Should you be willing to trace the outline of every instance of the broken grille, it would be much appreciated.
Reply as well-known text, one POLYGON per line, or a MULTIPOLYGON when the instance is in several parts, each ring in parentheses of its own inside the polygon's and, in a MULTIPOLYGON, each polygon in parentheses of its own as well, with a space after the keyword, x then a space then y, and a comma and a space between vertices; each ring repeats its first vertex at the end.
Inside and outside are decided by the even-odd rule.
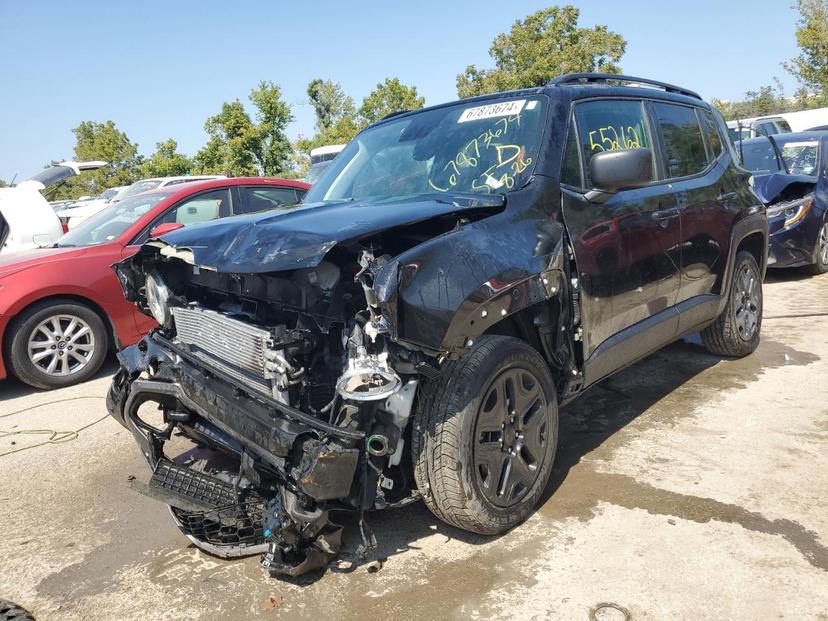
POLYGON ((253 379, 262 382, 266 379, 265 368, 265 354, 270 336, 268 331, 228 317, 220 313, 206 309, 190 308, 171 308, 177 335, 175 340, 196 349, 194 353, 205 353, 216 359, 215 362, 228 364, 233 369, 251 374, 253 379))

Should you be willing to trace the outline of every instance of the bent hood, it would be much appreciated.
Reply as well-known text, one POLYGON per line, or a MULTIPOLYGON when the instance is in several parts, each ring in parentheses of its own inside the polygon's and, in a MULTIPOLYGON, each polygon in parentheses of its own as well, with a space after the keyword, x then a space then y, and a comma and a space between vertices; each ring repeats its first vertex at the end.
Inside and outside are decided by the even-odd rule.
MULTIPOLYGON (((803 184, 803 186, 814 186, 817 182, 817 177, 805 175, 787 174, 780 172, 767 175, 757 176, 753 176, 754 189, 756 193, 765 205, 769 205, 788 187, 795 184, 803 184)), ((803 195, 808 192, 804 190, 803 195)))
POLYGON ((496 214, 505 204, 501 195, 482 195, 478 198, 433 197, 429 195, 405 200, 370 202, 344 202, 304 205, 247 216, 228 218, 183 228, 148 242, 144 249, 160 249, 162 255, 178 257, 201 268, 230 273, 259 273, 315 267, 335 245, 352 242, 394 228, 413 224, 433 218, 472 211, 486 210, 496 214))

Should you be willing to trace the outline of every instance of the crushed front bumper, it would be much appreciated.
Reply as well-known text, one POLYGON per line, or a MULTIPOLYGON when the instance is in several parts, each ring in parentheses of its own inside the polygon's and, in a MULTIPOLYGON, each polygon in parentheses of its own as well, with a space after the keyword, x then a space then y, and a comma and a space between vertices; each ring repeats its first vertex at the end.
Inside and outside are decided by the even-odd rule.
POLYGON ((371 499, 361 492, 369 479, 359 480, 368 471, 364 432, 334 426, 262 394, 254 394, 236 380, 193 360, 188 353, 155 332, 139 343, 118 353, 121 368, 114 379, 107 396, 108 412, 132 433, 153 473, 147 484, 136 484, 137 490, 169 505, 173 518, 185 535, 202 549, 225 558, 265 552, 263 563, 271 573, 290 574, 317 568, 318 563, 328 560, 332 542, 338 546, 339 534, 327 518, 330 509, 363 510, 371 499), (235 459, 238 470, 236 483, 188 467, 165 455, 164 446, 178 426, 186 436, 235 459), (154 426, 142 418, 141 405, 152 401, 161 405, 165 413, 163 426, 154 426))

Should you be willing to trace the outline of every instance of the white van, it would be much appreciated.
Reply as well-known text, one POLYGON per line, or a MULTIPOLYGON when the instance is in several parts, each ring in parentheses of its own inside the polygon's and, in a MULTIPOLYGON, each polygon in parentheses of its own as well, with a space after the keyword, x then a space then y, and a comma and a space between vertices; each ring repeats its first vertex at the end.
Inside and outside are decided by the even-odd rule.
POLYGON ((99 161, 83 162, 65 161, 41 171, 30 178, 10 188, 0 188, 0 239, 6 238, 0 249, 0 254, 4 254, 54 244, 64 233, 60 219, 40 191, 54 185, 86 170, 93 170, 108 165, 108 162, 99 161))
POLYGON ((305 179, 306 182, 312 184, 316 182, 324 171, 328 168, 337 155, 345 148, 346 144, 339 144, 335 145, 328 145, 312 149, 310 153, 310 166, 305 179))

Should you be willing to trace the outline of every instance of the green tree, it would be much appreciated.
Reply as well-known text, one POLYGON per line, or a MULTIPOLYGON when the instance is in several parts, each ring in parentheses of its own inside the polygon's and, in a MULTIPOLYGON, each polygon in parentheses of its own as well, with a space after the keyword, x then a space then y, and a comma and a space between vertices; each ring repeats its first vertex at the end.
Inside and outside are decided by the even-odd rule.
POLYGON ((178 145, 174 139, 171 138, 165 141, 156 143, 156 150, 149 158, 144 160, 138 170, 141 178, 172 176, 184 175, 190 173, 193 167, 193 162, 191 158, 177 151, 178 145))
POLYGON ((307 88, 308 97, 316 115, 316 129, 320 132, 327 130, 346 117, 354 117, 355 111, 353 99, 345 94, 340 84, 335 83, 330 80, 314 79, 309 84, 307 88))
POLYGON ((239 100, 223 104, 220 113, 206 119, 205 130, 209 136, 208 142, 195 156, 196 167, 203 173, 236 176, 280 174, 290 168, 292 147, 285 133, 286 126, 293 118, 289 106, 282 101, 280 88, 271 82, 261 82, 258 87, 251 91, 249 98, 255 110, 255 122, 239 100))
POLYGON ((816 91, 816 95, 828 95, 828 0, 796 0, 795 7, 799 10, 800 17, 796 31, 796 39, 800 52, 798 56, 784 65, 803 85, 816 91))
POLYGON ((457 75, 457 90, 460 97, 468 97, 493 92, 523 88, 542 86, 558 75, 574 72, 591 72, 620 73, 618 62, 625 52, 626 42, 622 36, 601 25, 590 28, 578 27, 579 9, 571 5, 548 7, 515 22, 509 33, 502 33, 496 37, 489 51, 495 63, 495 69, 480 69, 470 64, 463 74, 457 75))
POLYGON ((104 123, 89 121, 81 122, 78 127, 72 130, 76 137, 76 143, 74 149, 74 159, 78 161, 102 160, 109 164, 97 170, 84 172, 79 176, 73 177, 49 196, 52 200, 77 198, 83 195, 98 194, 111 187, 132 184, 138 177, 138 168, 142 162, 137 145, 129 140, 125 133, 117 129, 113 121, 109 120, 104 123))
POLYGON ((744 95, 744 99, 739 101, 733 101, 713 99, 712 104, 719 109, 727 120, 735 120, 798 111, 820 107, 827 103, 823 97, 809 93, 805 88, 798 89, 792 98, 785 97, 781 82, 775 78, 773 85, 765 85, 756 90, 747 91, 744 95))
POLYGON ((298 176, 304 176, 309 165, 310 150, 320 146, 347 143, 366 126, 392 112, 423 108, 425 98, 418 96, 416 87, 405 86, 398 78, 387 78, 364 98, 358 110, 354 106, 353 99, 345 95, 340 85, 328 80, 315 79, 308 85, 308 94, 310 102, 316 113, 316 132, 311 138, 299 136, 294 145, 296 152, 294 162, 298 176))
POLYGON ((358 111, 360 125, 364 126, 377 121, 391 113, 422 108, 426 100, 417 94, 416 86, 409 87, 401 83, 398 78, 386 78, 383 83, 378 83, 375 89, 365 97, 358 111))

